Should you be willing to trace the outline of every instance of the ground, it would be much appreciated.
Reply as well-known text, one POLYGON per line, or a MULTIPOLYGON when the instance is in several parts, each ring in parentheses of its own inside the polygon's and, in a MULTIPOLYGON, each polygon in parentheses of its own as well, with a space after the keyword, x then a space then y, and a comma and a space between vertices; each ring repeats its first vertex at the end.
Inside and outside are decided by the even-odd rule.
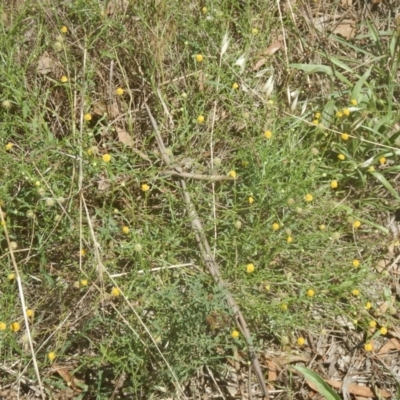
POLYGON ((400 9, 396 1, 300 0, 265 2, 240 1, 88 0, 26 1, 16 0, 2 2, 0 116, 1 210, 0 339, 0 398, 85 399, 193 399, 197 398, 254 399, 400 399, 399 193, 399 105, 400 9))

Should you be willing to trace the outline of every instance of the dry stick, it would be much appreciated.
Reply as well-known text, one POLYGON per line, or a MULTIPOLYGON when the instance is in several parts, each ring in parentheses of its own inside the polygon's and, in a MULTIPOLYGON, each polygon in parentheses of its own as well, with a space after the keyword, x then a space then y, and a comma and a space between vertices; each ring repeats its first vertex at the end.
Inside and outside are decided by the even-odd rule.
MULTIPOLYGON (((195 234, 196 240, 200 249, 203 259, 207 266, 214 280, 225 295, 227 303, 233 311, 236 322, 247 343, 249 356, 255 373, 257 377, 265 399, 269 398, 267 389, 258 359, 252 344, 251 336, 245 320, 241 312, 239 307, 233 297, 230 293, 225 282, 220 273, 218 265, 213 255, 205 234, 200 220, 196 212, 194 205, 191 200, 185 181, 180 178, 179 183, 182 189, 183 197, 186 204, 188 214, 195 234)), ((147 104, 144 104, 153 127, 158 145, 164 161, 167 165, 171 165, 171 160, 165 150, 165 147, 157 124, 147 104)))
POLYGON ((35 373, 38 381, 40 393, 43 400, 45 399, 45 395, 43 389, 36 357, 31 333, 29 325, 28 317, 26 311, 26 306, 24 293, 23 291, 21 278, 16 260, 14 256, 13 250, 10 244, 10 240, 7 227, 2 208, 0 207, 0 215, 1 223, 3 227, 11 258, 13 266, 15 271, 19 294, 26 330, 27 335, 33 362, 35 373))
POLYGON ((228 176, 218 175, 207 175, 192 173, 183 172, 178 169, 175 170, 173 170, 163 171, 163 174, 168 175, 176 176, 182 178, 188 178, 198 180, 215 181, 234 180, 236 179, 228 176))

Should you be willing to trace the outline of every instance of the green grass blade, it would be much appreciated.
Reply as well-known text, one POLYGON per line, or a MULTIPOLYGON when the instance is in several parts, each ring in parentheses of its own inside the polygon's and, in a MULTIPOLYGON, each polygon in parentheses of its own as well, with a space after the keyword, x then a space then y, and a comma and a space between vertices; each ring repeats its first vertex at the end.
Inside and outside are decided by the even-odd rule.
POLYGON ((370 173, 377 178, 377 179, 388 191, 390 193, 398 200, 400 201, 400 197, 398 193, 393 187, 386 179, 382 174, 376 171, 370 173))
POLYGON ((342 83, 343 83, 350 87, 352 86, 352 84, 343 74, 336 70, 335 69, 334 74, 342 83))
POLYGON ((294 368, 304 376, 306 380, 307 380, 314 385, 318 392, 326 398, 326 400, 341 400, 340 396, 325 382, 323 378, 316 373, 309 369, 301 366, 295 366, 294 368))
POLYGON ((289 67, 301 70, 309 74, 316 73, 321 72, 319 73, 324 73, 331 76, 333 73, 331 66, 312 64, 290 64, 289 67))
POLYGON ((352 97, 353 99, 357 99, 359 98, 362 87, 366 82, 370 75, 372 70, 372 67, 370 67, 358 81, 355 85, 353 90, 352 93, 352 97))

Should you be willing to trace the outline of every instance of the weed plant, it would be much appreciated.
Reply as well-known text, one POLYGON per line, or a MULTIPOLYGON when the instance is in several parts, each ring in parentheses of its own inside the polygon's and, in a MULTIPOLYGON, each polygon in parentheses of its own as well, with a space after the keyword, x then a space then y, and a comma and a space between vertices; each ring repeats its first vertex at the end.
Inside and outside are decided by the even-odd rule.
MULTIPOLYGON (((221 375, 237 348, 245 354, 246 345, 233 322, 233 315, 202 261, 179 185, 166 172, 143 103, 147 103, 156 116, 172 161, 188 173, 224 175, 235 179, 215 182, 190 179, 186 183, 227 285, 245 315, 257 350, 278 349, 288 352, 306 345, 304 338, 334 334, 345 339, 352 331, 362 347, 369 340, 371 319, 385 329, 395 325, 398 302, 393 296, 392 273, 378 267, 390 244, 398 245, 386 221, 398 208, 399 114, 398 100, 399 23, 364 20, 352 42, 332 34, 319 38, 316 45, 304 32, 305 19, 286 10, 280 19, 276 3, 265 9, 246 2, 208 2, 201 5, 185 1, 106 2, 103 6, 96 1, 40 2, 3 2, 0 41, 1 106, 0 113, 1 207, 11 242, 1 233, 0 312, 0 356, 5 367, 19 371, 29 380, 35 380, 10 248, 14 254, 22 281, 35 353, 44 382, 62 392, 68 385, 60 376, 48 372, 54 362, 70 370, 81 392, 76 398, 110 398, 117 389, 121 396, 149 398, 186 384, 204 365, 221 375), (259 55, 281 33, 287 38, 279 51, 271 56, 259 55), (266 56, 262 70, 253 71, 256 61, 266 56), (324 38, 330 44, 321 51, 319 46, 324 38), (221 55, 221 44, 225 35, 226 52, 221 55)), ((15 376, 1 371, 3 384, 15 382, 15 376)))

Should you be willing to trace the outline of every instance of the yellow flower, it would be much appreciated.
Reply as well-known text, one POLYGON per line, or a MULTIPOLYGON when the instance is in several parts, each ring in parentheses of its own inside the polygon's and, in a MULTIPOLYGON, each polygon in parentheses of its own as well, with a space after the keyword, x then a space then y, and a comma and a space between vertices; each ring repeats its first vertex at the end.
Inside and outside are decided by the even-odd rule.
POLYGON ((350 114, 350 110, 347 108, 343 109, 342 111, 345 116, 349 116, 350 114))
POLYGON ((373 346, 371 342, 367 342, 364 346, 364 350, 367 352, 371 352, 373 350, 373 346))
POLYGON ((15 278, 15 274, 13 273, 9 273, 11 274, 8 274, 7 278, 9 281, 13 281, 15 278))
POLYGON ((119 87, 118 87, 115 92, 116 95, 121 96, 123 95, 124 91, 124 89, 123 89, 119 87))
POLYGON ((305 339, 303 337, 299 337, 297 340, 297 344, 300 346, 303 346, 305 343, 305 339))
POLYGON ((273 223, 272 225, 272 229, 275 231, 279 230, 280 226, 278 223, 273 223))
POLYGON ((237 330, 233 330, 231 333, 232 338, 236 339, 238 338, 240 334, 237 330))
POLYGON ((313 199, 313 195, 311 194, 306 194, 306 196, 304 198, 306 202, 311 202, 313 199))
POLYGON ((33 317, 34 315, 34 311, 32 309, 28 309, 27 311, 26 309, 26 313, 27 317, 33 317))
POLYGON ((323 231, 327 228, 326 227, 324 224, 321 224, 319 227, 320 230, 323 231))
POLYGON ((357 229, 361 226, 361 222, 358 220, 356 220, 353 224, 353 228, 356 229, 357 229))
POLYGON ((119 289, 120 288, 114 287, 111 290, 111 296, 116 297, 118 297, 121 293, 119 289))
POLYGON ((314 116, 316 119, 320 119, 321 117, 321 113, 320 112, 316 112, 314 115, 314 116))
POLYGON ((249 204, 253 204, 254 200, 255 199, 251 196, 249 196, 248 200, 249 204))
POLYGON ((339 118, 343 117, 343 112, 341 111, 337 111, 336 114, 337 117, 339 118))
POLYGON ((56 357, 57 356, 55 352, 49 352, 47 356, 50 362, 53 362, 56 357))
POLYGON ((292 236, 288 236, 287 239, 287 243, 291 243, 293 240, 292 236))
POLYGON ((124 226, 122 229, 122 231, 124 234, 128 234, 130 231, 129 227, 128 226, 124 226))
POLYGON ((84 120, 87 121, 91 121, 92 119, 92 117, 90 113, 86 113, 84 116, 84 120))
POLYGON ((61 33, 65 33, 64 34, 68 32, 68 28, 66 26, 62 26, 60 30, 61 33))
POLYGON ((382 335, 386 335, 387 333, 387 328, 385 327, 381 327, 380 330, 380 334, 382 335))
POLYGON ((368 172, 374 172, 375 170, 374 166, 370 166, 368 169, 368 172))
POLYGON ((255 269, 254 264, 250 263, 248 264, 247 264, 246 268, 246 272, 249 273, 255 272, 254 271, 255 269))
POLYGON ((253 35, 257 35, 259 32, 260 31, 256 28, 252 28, 251 32, 253 35))
POLYGON ((5 145, 6 152, 7 151, 11 150, 14 145, 13 143, 9 142, 5 145))
POLYGON ((111 156, 107 153, 102 156, 102 160, 107 163, 109 163, 111 160, 111 156))
POLYGON ((233 170, 232 169, 229 173, 229 176, 233 178, 236 178, 237 175, 235 171, 233 170))
POLYGON ((379 160, 380 164, 383 165, 386 163, 386 158, 385 157, 381 157, 379 160))
POLYGON ((202 9, 202 13, 205 14, 206 14, 208 10, 207 7, 204 6, 202 9))
POLYGON ((360 292, 358 289, 353 289, 352 291, 352 295, 356 297, 359 296, 360 292))
POLYGON ((81 279, 80 282, 79 281, 81 287, 85 287, 88 286, 88 280, 86 279, 81 279))
POLYGON ((311 289, 309 289, 306 293, 307 296, 310 297, 314 297, 315 293, 315 291, 311 289))
POLYGON ((369 327, 371 328, 375 328, 377 324, 376 321, 372 320, 369 322, 369 327))
POLYGON ((280 308, 282 309, 280 310, 286 311, 288 309, 288 305, 286 303, 282 303, 284 304, 281 304, 280 308))
POLYGON ((205 119, 206 118, 202 115, 199 115, 197 118, 197 123, 201 124, 204 123, 205 119))
POLYGON ((141 186, 141 190, 144 192, 146 192, 150 190, 150 186, 147 184, 142 184, 141 186))
POLYGON ((2 322, 0 322, 0 331, 2 331, 6 330, 7 326, 6 323, 2 322))
POLYGON ((371 302, 367 302, 365 306, 366 311, 367 310, 371 309, 372 305, 372 303, 371 302))
POLYGON ((237 84, 236 82, 232 84, 232 88, 235 90, 239 88, 238 82, 237 84))
POLYGON ((315 125, 318 125, 319 124, 319 120, 317 119, 315 119, 311 122, 315 125))
POLYGON ((357 106, 358 103, 356 99, 351 99, 350 103, 354 106, 357 106))
POLYGON ((63 76, 60 78, 60 82, 63 83, 64 83, 68 82, 68 80, 67 76, 63 76))
POLYGON ((345 160, 345 155, 341 154, 339 154, 338 157, 338 159, 342 161, 345 160))
POLYGON ((199 63, 203 61, 203 55, 201 54, 197 54, 195 57, 196 61, 199 62, 199 63))
POLYGON ((264 136, 268 139, 272 138, 273 135, 271 131, 269 130, 268 130, 264 132, 264 136))
POLYGON ((346 133, 342 133, 341 136, 342 139, 346 141, 349 139, 349 135, 346 133))
POLYGON ((331 180, 330 186, 332 189, 336 189, 338 186, 338 182, 337 180, 333 180, 332 182, 331 180))
POLYGON ((21 328, 19 323, 17 322, 13 322, 10 326, 11 330, 14 332, 18 332, 20 329, 21 328))
POLYGON ((353 266, 355 267, 359 267, 360 263, 359 260, 355 259, 352 261, 353 266))
POLYGON ((85 249, 81 249, 79 252, 80 256, 85 257, 86 255, 86 250, 85 249))

